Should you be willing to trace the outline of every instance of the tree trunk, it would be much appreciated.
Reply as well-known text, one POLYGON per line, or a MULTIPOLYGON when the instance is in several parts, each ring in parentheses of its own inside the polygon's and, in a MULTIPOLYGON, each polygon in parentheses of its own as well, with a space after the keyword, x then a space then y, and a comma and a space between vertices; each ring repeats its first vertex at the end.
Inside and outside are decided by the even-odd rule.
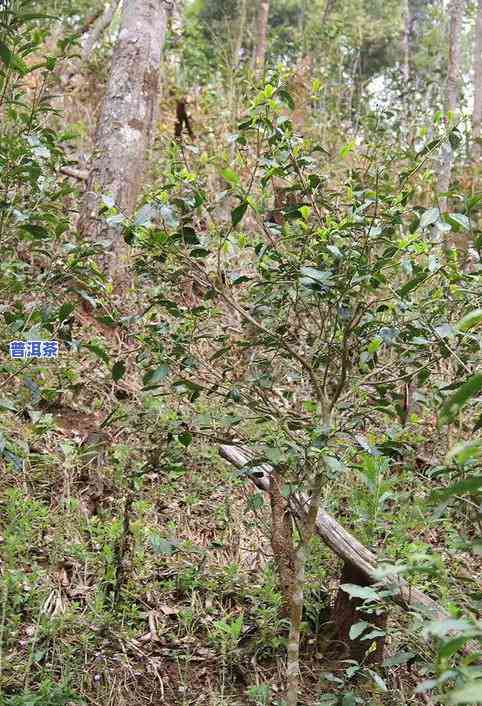
MULTIPOLYGON (((345 657, 366 664, 380 664, 383 660, 384 645, 385 639, 383 635, 373 640, 362 640, 363 634, 359 638, 352 640, 350 636, 350 630, 352 626, 361 621, 365 621, 381 630, 385 630, 387 618, 385 614, 381 615, 368 614, 359 610, 364 600, 357 598, 353 598, 340 587, 337 593, 333 610, 333 621, 335 628, 335 639, 346 646, 347 653, 345 657), (376 647, 368 653, 366 652, 374 641, 376 647)), ((345 562, 340 580, 341 585, 348 583, 364 587, 370 584, 363 572, 352 564, 345 562)))
POLYGON ((234 40, 232 65, 233 67, 233 74, 238 69, 241 58, 241 52, 243 48, 247 14, 247 0, 240 0, 239 7, 236 34, 234 40))
POLYGON ((269 0, 261 0, 259 8, 258 23, 258 34, 255 58, 255 72, 258 80, 264 73, 267 44, 267 34, 269 10, 270 5, 269 0))
POLYGON ((303 543, 304 539, 300 539, 300 543, 296 550, 295 557, 294 571, 295 577, 291 602, 290 625, 287 648, 287 658, 286 677, 287 681, 286 698, 286 702, 287 706, 297 706, 298 702, 298 694, 300 683, 300 648, 302 615, 303 611, 306 558, 306 549, 303 543))
POLYGON ((132 214, 144 180, 148 153, 152 144, 158 111, 161 54, 165 36, 166 16, 163 2, 159 0, 124 0, 120 31, 113 55, 110 75, 97 129, 94 156, 79 221, 79 229, 87 238, 95 240, 101 236, 112 241, 109 247, 109 259, 101 264, 118 284, 126 280, 126 248, 119 236, 119 226, 106 227, 98 218, 99 194, 110 195, 116 207, 127 217, 132 214))
POLYGON ((472 119, 472 159, 477 163, 479 162, 481 153, 481 147, 477 140, 480 139, 482 118, 482 0, 478 0, 478 6, 475 27, 474 54, 473 53, 474 91, 474 101, 472 119))
MULTIPOLYGON (((449 8, 449 43, 445 109, 447 123, 449 127, 457 108, 460 78, 461 40, 462 18, 465 0, 451 0, 449 8)), ((450 143, 447 139, 443 146, 437 185, 437 192, 444 194, 449 190, 452 168, 452 151, 450 143)), ((442 196, 439 201, 439 205, 442 212, 447 210, 447 196, 442 196)))
POLYGON ((278 573, 283 602, 281 614, 283 618, 290 619, 292 608, 291 602, 295 583, 295 553, 292 532, 292 521, 286 501, 282 494, 282 476, 274 470, 271 479, 270 489, 271 511, 271 545, 276 566, 278 573))
POLYGON ((404 83, 404 90, 407 90, 407 85, 410 78, 410 47, 411 21, 411 16, 409 0, 405 0, 404 5, 404 28, 402 38, 403 65, 402 72, 404 83))

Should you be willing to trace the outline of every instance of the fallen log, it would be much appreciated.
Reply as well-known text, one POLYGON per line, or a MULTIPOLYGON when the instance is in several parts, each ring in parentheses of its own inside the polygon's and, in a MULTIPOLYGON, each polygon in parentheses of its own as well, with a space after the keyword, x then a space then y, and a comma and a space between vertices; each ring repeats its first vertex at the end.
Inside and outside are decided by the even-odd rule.
MULTIPOLYGON (((451 617, 438 603, 418 589, 409 585, 402 577, 388 577, 381 581, 378 572, 379 567, 377 557, 357 540, 354 536, 338 523, 336 519, 320 507, 317 515, 316 528, 317 533, 329 548, 346 563, 352 565, 366 577, 368 584, 381 583, 388 588, 394 589, 392 599, 399 605, 406 610, 412 609, 422 613, 433 620, 442 620, 451 617)), ((239 469, 249 466, 254 456, 250 450, 243 446, 223 445, 218 449, 221 456, 239 469)), ((267 463, 251 468, 247 471, 247 475, 256 486, 265 492, 269 492, 271 468, 267 463)), ((303 494, 295 494, 290 498, 292 510, 298 517, 303 518, 309 503, 308 497, 303 494)))

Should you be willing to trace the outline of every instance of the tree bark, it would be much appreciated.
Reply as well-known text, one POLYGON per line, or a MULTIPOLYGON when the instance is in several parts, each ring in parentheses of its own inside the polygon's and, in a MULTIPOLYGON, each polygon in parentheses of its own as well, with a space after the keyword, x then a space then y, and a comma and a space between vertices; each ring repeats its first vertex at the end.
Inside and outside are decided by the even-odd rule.
POLYGON ((404 5, 404 28, 402 38, 403 65, 403 69, 402 71, 405 84, 404 89, 407 90, 407 84, 410 78, 410 50, 411 16, 409 0, 405 0, 404 5))
POLYGON ((255 62, 255 68, 256 78, 260 79, 264 72, 267 47, 267 34, 269 10, 270 5, 269 0, 261 0, 259 7, 258 22, 258 35, 256 47, 255 62))
POLYGON ((300 519, 299 527, 300 539, 294 555, 294 581, 290 621, 290 630, 287 648, 287 681, 286 700, 287 706, 297 706, 300 677, 300 653, 301 627, 304 599, 306 564, 309 553, 310 544, 316 529, 317 518, 320 507, 323 482, 323 475, 320 471, 315 476, 310 497, 302 513, 298 515, 300 519))
MULTIPOLYGON (((333 622, 335 629, 335 636, 336 640, 346 646, 347 657, 360 663, 369 664, 380 664, 383 660, 385 637, 381 636, 372 641, 358 638, 353 640, 350 637, 350 628, 358 622, 364 620, 382 631, 386 629, 387 615, 377 615, 369 614, 359 610, 363 603, 362 599, 352 597, 340 587, 338 591, 333 609, 333 622), (366 654, 371 645, 375 641, 375 649, 366 654)), ((349 583, 363 587, 369 584, 365 575, 357 567, 345 561, 340 579, 340 585, 349 583)))
POLYGON ((481 153, 481 147, 478 141, 480 139, 482 118, 482 0, 478 0, 478 5, 475 26, 475 31, 473 63, 474 100, 472 118, 472 159, 477 163, 479 162, 481 153))
POLYGON ((124 0, 120 31, 113 55, 110 75, 97 129, 94 156, 91 166, 86 194, 82 205, 78 229, 89 239, 107 238, 111 240, 106 259, 102 265, 116 282, 123 283, 126 275, 126 248, 119 236, 119 227, 106 227, 98 218, 99 194, 111 195, 117 209, 125 216, 131 216, 143 184, 148 153, 153 141, 158 111, 161 55, 165 37, 166 17, 164 3, 160 0, 124 0))
POLYGON ((282 610, 282 617, 286 619, 290 618, 292 611, 292 597, 295 580, 295 553, 292 532, 292 520, 286 500, 282 495, 282 477, 274 471, 272 477, 272 481, 270 485, 271 517, 271 545, 276 566, 278 573, 283 601, 282 610))
POLYGON ((302 615, 303 611, 306 558, 306 553, 302 538, 296 550, 294 567, 295 578, 291 603, 290 624, 290 630, 288 638, 287 653, 286 680, 287 678, 286 701, 287 706, 297 706, 300 677, 300 648, 302 615))
MULTIPOLYGON (((445 107, 447 126, 449 126, 456 112, 458 103, 460 83, 461 39, 462 19, 465 0, 451 0, 449 7, 449 39, 448 62, 445 107)), ((443 146, 437 185, 437 192, 444 194, 449 190, 452 168, 452 161, 453 157, 450 143, 447 139, 443 146)), ((447 196, 442 196, 438 202, 442 213, 447 210, 447 196)))
POLYGON ((247 10, 247 0, 240 0, 240 4, 238 14, 237 27, 234 42, 232 64, 233 73, 238 69, 241 58, 241 52, 243 47, 246 24, 247 10))

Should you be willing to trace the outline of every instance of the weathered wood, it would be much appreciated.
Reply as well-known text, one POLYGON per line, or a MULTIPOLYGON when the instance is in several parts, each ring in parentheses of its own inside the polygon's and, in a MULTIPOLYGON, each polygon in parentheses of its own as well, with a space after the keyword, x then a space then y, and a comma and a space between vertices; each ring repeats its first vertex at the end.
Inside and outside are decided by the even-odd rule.
POLYGON ((346 657, 363 664, 382 664, 384 656, 385 636, 387 617, 386 611, 380 614, 369 613, 362 610, 363 599, 351 596, 340 587, 344 584, 348 583, 360 586, 368 585, 366 575, 353 565, 345 561, 340 579, 340 583, 332 611, 332 621, 334 629, 334 636, 337 642, 342 644, 346 652, 346 657), (363 620, 367 621, 370 625, 379 629, 383 633, 374 639, 364 640, 362 635, 354 640, 350 636, 350 631, 353 625, 363 620))
MULTIPOLYGON (((320 507, 317 518, 316 527, 317 533, 330 549, 345 562, 355 567, 366 576, 368 583, 379 583, 380 579, 377 573, 378 565, 377 557, 365 547, 349 532, 343 527, 328 513, 320 507)), ((416 588, 411 586, 401 577, 388 577, 381 582, 388 587, 396 589, 392 600, 405 609, 419 610, 432 619, 446 619, 450 616, 438 603, 416 588)), ((249 464, 253 456, 249 449, 241 446, 222 445, 219 450, 221 456, 238 468, 242 468, 249 464)), ((259 489, 269 492, 271 467, 267 463, 248 470, 248 476, 259 489)), ((296 515, 303 516, 308 505, 307 495, 297 494, 291 497, 291 506, 296 515)))

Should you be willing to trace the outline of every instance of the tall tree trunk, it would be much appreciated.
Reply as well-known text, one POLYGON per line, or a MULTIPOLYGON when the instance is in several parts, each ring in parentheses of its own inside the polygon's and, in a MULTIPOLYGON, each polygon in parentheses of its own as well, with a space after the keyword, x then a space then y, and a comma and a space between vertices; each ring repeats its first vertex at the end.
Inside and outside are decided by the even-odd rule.
MULTIPOLYGON (((451 0, 449 7, 449 32, 448 65, 446 90, 445 109, 448 121, 452 121, 457 109, 460 80, 461 40, 462 19, 465 0, 451 0)), ((450 184, 452 168, 452 150, 448 139, 443 146, 437 185, 437 193, 444 193, 448 191, 450 184)), ((442 196, 439 201, 440 211, 447 211, 447 196, 442 196)))
POLYGON ((270 5, 269 0, 261 0, 259 7, 258 22, 258 35, 256 47, 255 62, 255 72, 258 79, 263 75, 264 71, 267 46, 267 34, 269 10, 270 5))
POLYGON ((238 17, 236 34, 234 39, 233 56, 233 73, 238 69, 241 57, 241 52, 243 47, 247 15, 247 0, 240 0, 239 5, 238 17))
POLYGON ((479 162, 481 153, 481 147, 477 140, 480 139, 482 118, 482 0, 478 0, 478 6, 476 18, 473 61, 474 85, 474 101, 472 119, 472 159, 477 163, 479 162))
POLYGON ((105 227, 97 217, 99 206, 99 194, 110 195, 116 207, 125 215, 131 216, 143 184, 148 153, 152 144, 158 111, 161 55, 165 36, 166 17, 164 3, 160 0, 124 0, 120 31, 113 54, 110 75, 97 129, 94 156, 79 221, 79 229, 88 239, 97 239, 101 235, 111 240, 109 261, 104 261, 102 265, 116 282, 120 283, 125 279, 126 247, 119 237, 119 227, 105 227))
POLYGON ((402 71, 403 79, 405 84, 404 89, 407 90, 407 84, 410 78, 410 47, 411 21, 411 16, 409 0, 405 0, 404 5, 404 28, 402 38, 403 66, 402 71))
MULTIPOLYGON (((247 15, 247 0, 240 0, 238 4, 239 8, 237 12, 237 21, 233 38, 231 64, 229 82, 229 109, 231 120, 232 130, 234 131, 237 125, 239 105, 239 90, 237 78, 237 74, 240 64, 245 34, 247 15)), ((230 155, 231 159, 234 157, 235 145, 234 141, 231 145, 230 155)))

